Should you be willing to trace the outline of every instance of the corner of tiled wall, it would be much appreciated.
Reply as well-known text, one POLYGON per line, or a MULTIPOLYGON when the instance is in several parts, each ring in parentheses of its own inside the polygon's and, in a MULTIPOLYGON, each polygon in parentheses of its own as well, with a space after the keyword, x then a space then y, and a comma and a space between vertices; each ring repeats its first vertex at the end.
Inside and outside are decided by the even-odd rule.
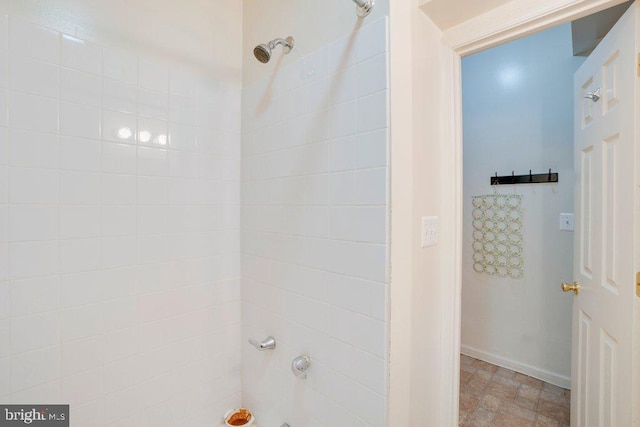
POLYGON ((386 421, 387 335, 386 301, 388 281, 388 77, 387 18, 382 18, 300 59, 277 70, 274 78, 266 78, 245 88, 243 93, 242 176, 242 205, 243 403, 253 409, 261 425, 276 426, 288 421, 292 426, 384 426, 386 421), (288 366, 298 354, 308 354, 313 362, 306 380, 294 378, 288 366), (261 339, 272 334, 278 343, 274 352, 258 352, 246 342, 249 337, 261 339))

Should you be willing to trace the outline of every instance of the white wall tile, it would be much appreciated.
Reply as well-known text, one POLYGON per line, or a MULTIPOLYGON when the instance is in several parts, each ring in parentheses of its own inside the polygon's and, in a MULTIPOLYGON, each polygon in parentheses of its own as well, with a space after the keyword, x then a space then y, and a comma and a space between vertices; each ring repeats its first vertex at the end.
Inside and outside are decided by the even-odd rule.
POLYGON ((138 284, 137 267, 133 266, 134 267, 127 267, 111 269, 106 269, 102 271, 102 295, 104 300, 107 300, 115 298, 120 298, 135 295, 138 293, 138 284))
POLYGON ((61 206, 58 208, 59 216, 59 238, 64 239, 84 238, 93 237, 97 237, 101 234, 100 223, 100 206, 61 206))
POLYGON ((138 147, 137 156, 137 172, 141 175, 160 176, 164 176, 168 175, 168 161, 167 150, 145 147, 138 147))
POLYGON ((137 258, 137 243, 135 237, 111 237, 111 238, 102 238, 102 266, 105 268, 112 268, 132 265, 136 264, 137 258))
POLYGON ((170 142, 170 146, 172 149, 181 150, 194 151, 196 148, 196 134, 195 130, 191 127, 180 124, 175 123, 171 123, 169 130, 170 142))
POLYGON ((137 168, 137 151, 136 146, 128 144, 121 144, 110 142, 102 142, 102 171, 106 173, 127 174, 135 175, 137 168))
POLYGON ((370 25, 368 25, 363 27, 359 32, 357 44, 357 55, 358 61, 362 61, 373 56, 383 53, 388 50, 387 47, 387 25, 386 18, 375 21, 370 25))
POLYGON ((137 113, 138 93, 137 86, 123 82, 123 81, 104 78, 103 81, 103 93, 102 104, 104 108, 111 110, 127 113, 137 113))
POLYGON ((102 174, 102 188, 101 192, 103 205, 127 205, 136 203, 136 175, 124 175, 102 174))
POLYGON ((11 153, 10 164, 14 166, 54 169, 58 167, 58 138, 56 135, 20 130, 13 130, 10 135, 11 153))
POLYGON ((73 70, 74 69, 61 68, 60 73, 60 94, 61 100, 77 104, 81 104, 99 107, 101 102, 101 80, 99 75, 73 70))
POLYGON ((59 33, 50 29, 36 25, 15 17, 10 17, 9 40, 11 50, 41 60, 56 64, 59 62, 60 44, 60 37, 59 33))
POLYGON ((9 33, 9 25, 8 16, 5 14, 0 14, 0 50, 7 50, 9 45, 8 43, 9 33))
POLYGON ((30 204, 54 204, 58 202, 58 173, 54 170, 46 170, 27 168, 10 168, 10 192, 9 196, 12 203, 21 204, 25 203, 30 204))
POLYGON ((8 51, 4 49, 0 49, 0 65, 0 80, 0 87, 5 88, 9 87, 9 75, 8 62, 9 64, 8 55, 8 51))
POLYGON ((91 337, 102 333, 103 328, 101 307, 98 303, 97 305, 85 305, 78 307, 66 309, 60 312, 60 329, 61 339, 63 342, 91 337))
MULTIPOLYGON (((2 338, 2 341, 6 343, 10 343, 10 336, 11 332, 10 323, 10 319, 4 319, 0 321, 0 338, 2 338)), ((5 345, 0 348, 0 357, 5 357, 10 355, 11 353, 10 345, 5 345)))
POLYGON ((167 147, 169 140, 167 133, 167 122, 163 120, 145 117, 140 117, 138 124, 138 144, 143 145, 157 147, 167 147))
POLYGON ((138 328, 133 327, 118 330, 104 335, 104 357, 105 363, 107 363, 133 356, 139 352, 139 340, 138 328))
POLYGON ((12 281, 10 286, 11 312, 11 316, 23 316, 57 310, 59 307, 59 289, 57 276, 50 276, 36 278, 12 281))
POLYGON ((119 142, 135 143, 137 135, 137 120, 136 115, 106 110, 103 110, 102 115, 102 127, 101 125, 102 139, 105 140, 119 142))
POLYGON ((359 169, 382 167, 387 165, 387 129, 377 131, 358 135, 356 147, 356 164, 359 169))
POLYGON ((102 225, 102 235, 108 237, 136 235, 136 210, 135 206, 104 206, 101 211, 102 225))
POLYGON ((88 338, 65 342, 61 347, 61 371, 62 375, 69 375, 78 372, 84 371, 101 365, 103 360, 103 346, 101 336, 93 336, 88 338))
POLYGON ((10 288, 10 284, 8 281, 0 282, 0 320, 3 320, 9 318, 12 306, 11 307, 10 288))
POLYGON ((388 88, 387 73, 387 55, 384 53, 357 63, 357 70, 358 79, 357 90, 357 95, 360 97, 372 94, 388 88))
POLYGON ((357 172, 356 177, 356 197, 359 204, 372 205, 385 205, 387 202, 387 190, 386 186, 387 180, 387 172, 386 168, 381 168, 377 169, 363 170, 357 172))
POLYGON ((87 239, 80 239, 62 240, 59 242, 60 258, 60 273, 68 273, 95 270, 100 268, 100 239, 96 238, 91 238, 87 239))
POLYGON ((9 164, 9 143, 8 128, 0 128, 0 165, 5 165, 9 164))
POLYGON ((0 126, 8 126, 8 115, 9 101, 7 91, 4 89, 0 89, 0 126))
POLYGON ((49 346, 56 344, 58 341, 58 313, 54 311, 40 314, 12 318, 11 323, 11 350, 13 354, 16 354, 49 346))
POLYGON ((61 136, 59 143, 59 169, 64 170, 95 172, 101 171, 101 145, 100 141, 90 139, 65 136, 61 136))
POLYGON ((143 205, 162 205, 167 204, 169 200, 168 193, 168 179, 164 177, 154 177, 150 176, 148 177, 140 176, 137 180, 137 190, 138 204, 143 205))
POLYGON ((137 84, 138 78, 138 64, 137 57, 131 53, 123 50, 108 48, 103 48, 103 73, 105 77, 122 81, 131 84, 137 84))
POLYGON ((61 171, 59 176, 60 184, 60 193, 59 200, 61 204, 74 205, 96 205, 100 203, 101 174, 95 173, 68 171, 61 171))
POLYGON ((163 119, 168 119, 168 107, 169 101, 167 92, 158 92, 142 88, 139 92, 139 104, 138 111, 141 115, 163 119))
POLYGON ((102 50, 99 46, 81 39, 63 33, 61 48, 61 62, 63 66, 82 71, 96 74, 100 74, 102 69, 102 50))
POLYGON ((361 133, 380 129, 388 127, 388 118, 387 107, 388 101, 387 99, 388 91, 383 91, 369 96, 359 98, 357 102, 357 130, 361 133))
POLYGON ((0 358, 0 395, 5 396, 9 394, 10 390, 10 361, 8 357, 3 357, 5 358, 0 358))
POLYGON ((331 110, 331 136, 334 138, 338 138, 355 134, 356 132, 356 101, 352 101, 333 106, 331 110))
POLYGON ((11 89, 18 91, 51 98, 57 98, 59 94, 58 73, 58 66, 53 64, 15 54, 11 57, 10 64, 10 85, 11 89))
POLYGON ((144 58, 139 58, 139 81, 140 87, 153 90, 160 92, 168 93, 169 72, 167 66, 164 64, 148 60, 144 58))
POLYGON ((21 93, 11 93, 9 103, 9 108, 11 112, 9 125, 14 128, 53 133, 57 133, 58 129, 58 116, 59 108, 58 101, 53 99, 21 93))
POLYGON ((64 135, 86 138, 100 139, 101 114, 99 109, 85 105, 60 102, 60 133, 64 135))
POLYGON ((11 387, 12 391, 17 391, 26 389, 37 385, 46 383, 59 377, 60 352, 59 348, 54 346, 37 350, 35 351, 21 354, 11 357, 11 387))
POLYGON ((103 393, 103 370, 102 367, 86 371, 70 376, 62 378, 61 385, 62 398, 73 406, 80 404, 99 398, 103 393))
POLYGON ((98 303, 101 299, 101 291, 102 287, 100 270, 82 272, 66 274, 60 276, 60 307, 65 308, 74 307, 89 304, 98 303))
POLYGON ((13 243, 9 245, 9 275, 13 278, 25 278, 29 277, 50 275, 58 272, 58 245, 57 241, 44 241, 40 242, 25 242, 13 243))
POLYGON ((9 209, 9 241, 13 242, 24 241, 49 240, 54 240, 58 238, 58 210, 56 206, 35 206, 24 205, 20 206, 11 206, 9 209))

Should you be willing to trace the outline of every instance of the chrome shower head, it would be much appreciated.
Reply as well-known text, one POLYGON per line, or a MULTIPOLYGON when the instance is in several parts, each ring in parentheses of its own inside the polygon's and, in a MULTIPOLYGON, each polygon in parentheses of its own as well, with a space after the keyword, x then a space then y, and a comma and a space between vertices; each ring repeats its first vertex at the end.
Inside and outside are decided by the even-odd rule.
POLYGON ((259 62, 263 63, 267 63, 270 61, 271 55, 271 49, 268 45, 264 44, 260 44, 254 48, 254 55, 259 62))
POLYGON ((259 62, 264 63, 268 63, 271 58, 273 49, 279 45, 283 45, 284 53, 287 54, 293 49, 294 45, 294 39, 291 37, 287 37, 285 40, 280 38, 273 40, 266 44, 260 44, 254 48, 254 55, 259 62))

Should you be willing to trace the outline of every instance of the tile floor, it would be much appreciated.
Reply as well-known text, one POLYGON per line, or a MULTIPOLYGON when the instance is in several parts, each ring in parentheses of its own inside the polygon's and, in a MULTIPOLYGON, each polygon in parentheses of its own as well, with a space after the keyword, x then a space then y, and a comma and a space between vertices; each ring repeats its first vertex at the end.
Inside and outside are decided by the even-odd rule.
POLYGON ((461 354, 460 391, 460 427, 548 427, 568 427, 570 420, 570 391, 543 381, 461 354))

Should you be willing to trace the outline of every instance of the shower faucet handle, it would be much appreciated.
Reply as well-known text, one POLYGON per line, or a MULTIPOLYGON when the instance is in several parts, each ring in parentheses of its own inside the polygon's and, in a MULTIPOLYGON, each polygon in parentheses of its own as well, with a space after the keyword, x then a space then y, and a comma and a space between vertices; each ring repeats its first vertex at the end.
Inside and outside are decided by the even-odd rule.
POLYGON ((300 355, 293 360, 291 365, 291 369, 294 375, 299 378, 306 379, 308 374, 306 372, 311 365, 311 361, 308 355, 300 355))
POLYGON ((276 343, 275 339, 271 335, 264 340, 260 342, 252 338, 249 338, 248 342, 252 345, 259 351, 272 350, 276 348, 276 343))

